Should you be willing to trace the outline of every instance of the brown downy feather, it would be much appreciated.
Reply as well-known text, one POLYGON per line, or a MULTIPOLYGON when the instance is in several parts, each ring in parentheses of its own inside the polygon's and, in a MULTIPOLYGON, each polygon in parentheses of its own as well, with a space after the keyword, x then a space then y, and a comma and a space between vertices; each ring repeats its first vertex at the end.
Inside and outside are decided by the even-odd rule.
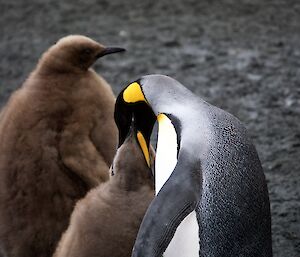
POLYGON ((83 197, 87 191, 109 178, 109 167, 112 162, 117 142, 117 130, 113 118, 114 105, 115 99, 111 89, 106 81, 89 68, 103 50, 103 46, 88 38, 81 36, 69 36, 59 41, 42 56, 36 68, 25 82, 21 88, 12 95, 0 116, 0 248, 6 257, 44 257, 51 256, 62 233, 67 227, 70 215, 77 200, 83 197))
MULTIPOLYGON (((72 215, 70 224, 67 230, 64 234, 59 244, 54 257, 89 257, 93 256, 102 257, 130 257, 136 236, 140 225, 147 208, 154 196, 154 182, 150 168, 147 165, 144 157, 136 140, 136 136, 132 133, 125 142, 119 149, 116 155, 113 166, 113 175, 109 181, 100 185, 88 193, 85 198, 79 201, 76 206, 72 215)), ((155 157, 152 151, 151 156, 155 157)))

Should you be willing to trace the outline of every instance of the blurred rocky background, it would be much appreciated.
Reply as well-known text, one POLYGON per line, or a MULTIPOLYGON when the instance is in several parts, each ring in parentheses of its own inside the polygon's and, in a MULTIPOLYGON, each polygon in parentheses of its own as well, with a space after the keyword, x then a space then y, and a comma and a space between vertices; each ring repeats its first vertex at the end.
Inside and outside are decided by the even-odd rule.
POLYGON ((11 93, 21 85, 36 64, 40 55, 61 37, 70 34, 81 34, 86 35, 104 44, 124 47, 128 50, 126 54, 108 56, 100 59, 94 67, 112 86, 116 94, 129 82, 145 74, 158 73, 173 76, 205 100, 230 112, 236 116, 246 125, 257 148, 267 177, 271 201, 272 217, 273 248, 275 257, 300 257, 300 0, 225 0, 221 1, 209 0, 158 0, 123 1, 119 0, 66 0, 62 1, 44 0, 0 0, 0 105, 3 106, 11 93))

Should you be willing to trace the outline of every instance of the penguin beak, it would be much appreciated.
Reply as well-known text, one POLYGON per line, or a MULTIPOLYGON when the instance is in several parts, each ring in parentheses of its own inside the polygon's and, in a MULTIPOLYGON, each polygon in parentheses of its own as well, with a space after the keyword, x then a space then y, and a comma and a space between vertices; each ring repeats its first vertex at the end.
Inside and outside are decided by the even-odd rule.
POLYGON ((115 53, 123 52, 127 50, 126 49, 117 47, 106 47, 95 57, 99 58, 103 56, 115 53))
POLYGON ((150 169, 150 157, 149 148, 146 142, 146 140, 142 133, 139 130, 137 133, 137 138, 142 151, 148 166, 150 169))
POLYGON ((126 139, 132 137, 132 136, 137 134, 136 124, 134 115, 132 115, 130 127, 128 132, 128 136, 127 134, 126 139))
POLYGON ((141 131, 138 131, 136 126, 136 122, 134 114, 133 113, 132 118, 131 124, 129 130, 129 131, 124 141, 125 141, 130 138, 135 138, 136 141, 139 145, 145 158, 147 164, 150 169, 150 156, 149 149, 147 145, 146 140, 144 136, 141 131))

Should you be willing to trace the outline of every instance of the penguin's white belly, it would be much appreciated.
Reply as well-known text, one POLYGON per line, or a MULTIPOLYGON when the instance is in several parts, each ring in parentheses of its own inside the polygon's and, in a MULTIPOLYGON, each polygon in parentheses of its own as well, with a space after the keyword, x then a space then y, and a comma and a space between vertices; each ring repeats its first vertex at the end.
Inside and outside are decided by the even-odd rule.
MULTIPOLYGON (((177 148, 178 150, 176 130, 170 120, 166 116, 159 118, 159 126, 157 146, 156 152, 155 169, 155 189, 157 194, 171 175, 177 163, 177 148)), ((194 211, 183 220, 177 228, 175 234, 165 252, 162 257, 199 257, 199 227, 196 216, 196 212, 194 211)))
POLYGON ((188 215, 181 223, 178 227, 173 238, 170 243, 162 257, 199 257, 199 226, 197 222, 196 212, 194 211, 188 215))

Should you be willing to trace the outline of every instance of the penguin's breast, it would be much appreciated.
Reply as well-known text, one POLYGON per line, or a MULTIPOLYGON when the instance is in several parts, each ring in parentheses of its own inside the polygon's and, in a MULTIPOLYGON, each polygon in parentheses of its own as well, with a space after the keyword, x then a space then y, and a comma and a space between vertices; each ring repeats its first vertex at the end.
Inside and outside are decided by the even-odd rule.
MULTIPOLYGON (((155 165, 155 186, 156 196, 160 190, 170 177, 178 161, 178 144, 176 130, 170 119, 165 114, 160 114, 158 117, 158 135, 155 165)), ((162 257, 199 257, 199 227, 196 216, 196 212, 194 211, 183 220, 177 228, 175 234, 162 257)))
POLYGON ((157 195, 160 190, 171 175, 177 163, 177 155, 178 147, 177 136, 176 131, 170 119, 164 114, 160 114, 158 117, 158 136, 156 153, 155 166, 155 190, 157 195))

